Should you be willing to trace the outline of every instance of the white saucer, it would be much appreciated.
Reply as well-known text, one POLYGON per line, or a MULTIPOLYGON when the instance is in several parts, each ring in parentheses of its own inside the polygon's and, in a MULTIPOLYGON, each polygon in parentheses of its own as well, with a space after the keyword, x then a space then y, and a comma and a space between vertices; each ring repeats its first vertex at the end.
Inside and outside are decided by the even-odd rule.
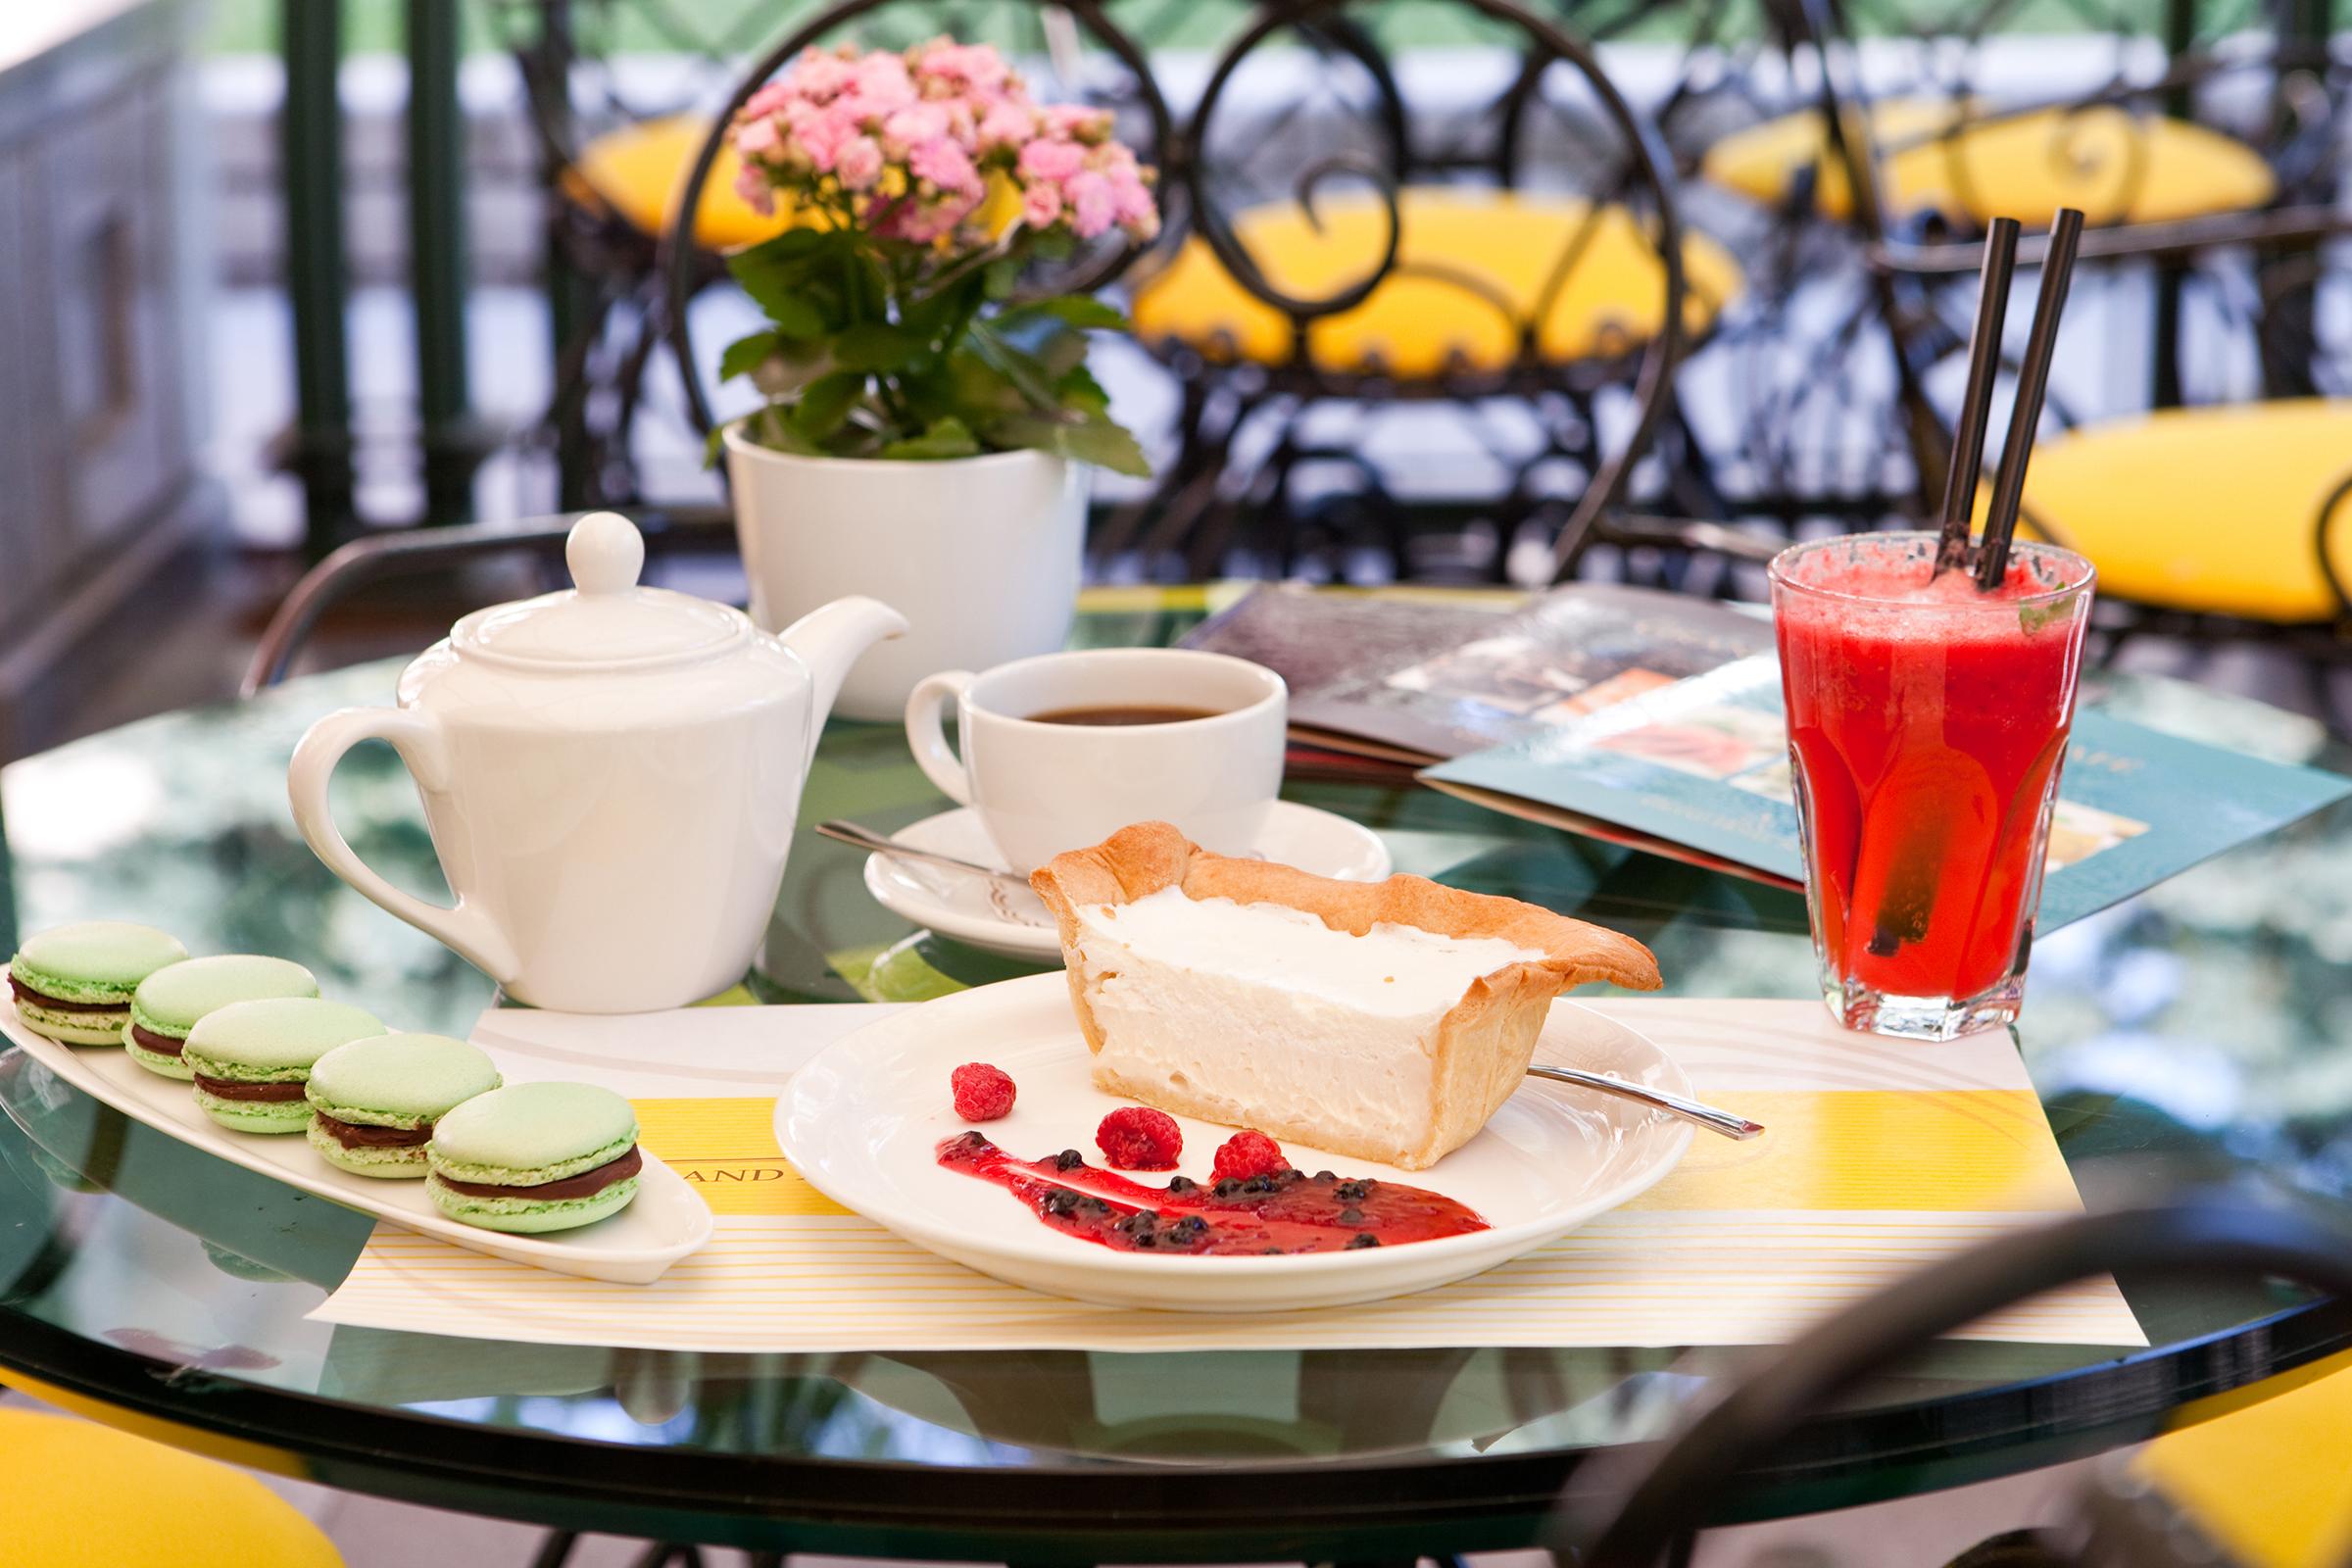
MULTIPOLYGON (((1529 1080, 1473 1140, 1427 1171, 1412 1173, 1286 1145, 1301 1167, 1410 1183, 1467 1202, 1492 1229, 1403 1246, 1305 1255, 1189 1257, 1118 1251, 1048 1230, 1018 1200, 990 1184, 938 1166, 936 1146, 968 1127, 953 1114, 949 1077, 956 1064, 982 1059, 1005 1069, 1019 1088, 1013 1112, 983 1130, 1005 1151, 1031 1158, 1071 1147, 1090 1150, 1100 1118, 1125 1102, 1096 1090, 1062 976, 1046 974, 1000 982, 912 1007, 835 1042, 796 1074, 776 1105, 777 1140, 794 1166, 825 1195, 915 1244, 1001 1280, 1050 1294, 1120 1306, 1211 1312, 1287 1310, 1375 1300, 1444 1285, 1510 1261, 1641 1194, 1673 1167, 1692 1139, 1690 1125, 1627 1102, 1529 1080)), ((1685 1095, 1690 1082, 1674 1061, 1639 1032, 1571 1002, 1555 1003, 1537 1051, 1538 1060, 1590 1068, 1685 1095)), ((1180 1173, 1202 1180, 1230 1128, 1179 1117, 1185 1140, 1180 1173)))
MULTIPOLYGON (((1052 915, 1034 895, 982 877, 874 854, 864 867, 864 884, 878 903, 904 918, 978 948, 1009 956, 1056 961, 1061 953, 1052 915)), ((1344 880, 1373 882, 1389 875, 1393 861, 1379 834, 1346 818, 1318 808, 1277 801, 1254 853, 1259 858, 1344 880)), ((956 808, 913 823, 891 836, 898 843, 993 866, 1004 864, 974 809, 956 808)))

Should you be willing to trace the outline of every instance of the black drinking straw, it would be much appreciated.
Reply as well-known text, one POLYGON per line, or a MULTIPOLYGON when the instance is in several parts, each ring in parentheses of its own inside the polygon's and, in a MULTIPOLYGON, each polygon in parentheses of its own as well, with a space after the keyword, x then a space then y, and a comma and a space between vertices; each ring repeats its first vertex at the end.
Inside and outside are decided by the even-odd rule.
POLYGON ((2019 376, 2010 425, 1994 481, 1985 529, 1979 548, 1976 572, 1979 590, 1991 592, 2004 582, 2011 542, 2022 505, 2022 493, 2042 408, 2058 331, 2084 220, 2082 211, 2061 207, 2054 218, 2042 266, 2041 285, 2019 376))
POLYGON ((2021 228, 2017 219, 1994 218, 1985 238, 1979 298, 1972 335, 1968 374, 1955 431, 1941 512, 1941 532, 1933 574, 1967 565, 1975 495, 1982 467, 1984 444, 1998 367, 2003 324, 2021 228))

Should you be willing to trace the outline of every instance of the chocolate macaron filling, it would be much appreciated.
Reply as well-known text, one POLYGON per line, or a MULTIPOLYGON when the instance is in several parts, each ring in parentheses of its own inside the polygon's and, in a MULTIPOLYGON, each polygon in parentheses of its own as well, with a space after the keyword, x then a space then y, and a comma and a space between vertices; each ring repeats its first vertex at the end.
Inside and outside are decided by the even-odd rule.
POLYGON ((305 1099, 305 1086, 300 1082, 255 1082, 220 1079, 198 1074, 193 1080, 197 1088, 220 1100, 265 1102, 281 1102, 305 1099))
POLYGON ((462 1195, 486 1198, 513 1198, 536 1200, 558 1200, 589 1198, 623 1180, 637 1175, 642 1168, 642 1156, 634 1144, 623 1154, 607 1163, 573 1176, 533 1186, 514 1186, 457 1181, 441 1175, 436 1177, 448 1190, 462 1195))
POLYGON ((53 997, 29 987, 12 973, 8 978, 15 1000, 43 1009, 62 1012, 122 1012, 128 1007, 128 1000, 110 1002, 81 1002, 53 997))
POLYGON ((314 1123, 325 1134, 346 1149, 391 1149, 422 1147, 430 1141, 433 1129, 431 1122, 413 1129, 347 1122, 318 1111, 315 1112, 314 1123))
POLYGON ((145 1029, 134 1022, 130 1027, 131 1037, 143 1049, 155 1054, 172 1057, 180 1057, 184 1049, 185 1040, 157 1034, 145 1029))

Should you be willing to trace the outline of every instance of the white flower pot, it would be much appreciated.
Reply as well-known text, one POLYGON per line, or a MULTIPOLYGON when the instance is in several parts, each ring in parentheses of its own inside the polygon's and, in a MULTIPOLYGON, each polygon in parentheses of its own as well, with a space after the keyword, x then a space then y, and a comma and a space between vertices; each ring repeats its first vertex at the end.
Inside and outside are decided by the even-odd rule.
POLYGON ((1061 648, 1072 624, 1080 577, 1087 497, 1086 469, 1061 457, 1022 451, 929 463, 800 457, 761 447, 731 425, 723 432, 737 531, 751 590, 751 613, 763 630, 789 624, 808 611, 847 594, 868 595, 901 612, 911 628, 902 638, 875 646, 857 662, 843 684, 834 711, 858 719, 897 722, 916 682, 942 669, 975 669, 1061 648))

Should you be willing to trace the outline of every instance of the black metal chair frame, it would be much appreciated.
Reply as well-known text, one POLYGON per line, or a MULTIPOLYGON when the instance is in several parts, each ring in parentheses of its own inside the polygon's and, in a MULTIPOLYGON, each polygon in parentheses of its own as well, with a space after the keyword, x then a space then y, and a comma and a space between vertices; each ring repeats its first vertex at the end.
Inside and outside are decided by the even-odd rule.
MULTIPOLYGON (((1820 105, 1833 152, 1847 174, 1867 263, 1882 294, 1884 325, 1895 347, 1904 404, 1902 422, 1924 495, 1937 493, 1950 448, 1950 431, 1923 391, 1926 362, 1965 345, 1965 334, 1934 326, 1922 293, 1975 277, 1983 250, 1974 240, 1919 238, 1895 232, 1877 198, 1875 150, 1868 145, 1863 96, 1844 78, 1831 0, 1776 0, 1786 8, 1790 35, 1820 58, 1820 105)), ((2336 604, 2332 615, 2309 622, 2277 622, 2127 601, 2103 589, 2097 622, 2103 634, 2101 657, 2110 662, 2133 640, 2156 634, 2199 646, 2254 642, 2301 660, 2323 711, 2342 712, 2323 671, 2352 659, 2352 600, 2328 549, 2340 524, 2341 486, 2319 507, 2311 525, 2312 546, 2336 604)), ((2267 251, 2312 246, 2352 232, 2352 216, 2328 206, 2308 204, 2164 222, 2119 223, 2086 230, 2080 253, 2084 264, 2142 262, 2182 270, 2212 251, 2228 248, 2267 251)), ((2196 61, 2155 83, 2116 89, 2093 100, 2093 107, 2168 94, 2193 78, 2196 61)), ((2028 506, 2025 515, 2040 535, 2064 546, 2064 527, 2028 506)), ((2044 241, 2030 237, 2020 249, 2021 264, 2037 263, 2044 241)), ((2308 64, 2304 55, 2281 50, 2275 60, 2308 64)), ((2074 423, 2060 408, 2051 411, 2062 425, 2074 423)))
POLYGON ((1923 1270, 1779 1348, 1758 1371, 1684 1423, 1676 1437, 1617 1459, 1615 1476, 1583 1477, 1559 1515, 1560 1544, 1576 1550, 1582 1568, 1652 1568, 1722 1505, 1732 1476, 1873 1375, 1895 1368, 1935 1340, 1985 1314, 2049 1290, 2096 1275, 2284 1278, 2340 1299, 2352 1297, 2352 1233, 2304 1209, 2219 1191, 2186 1194, 2176 1201, 2076 1218, 2011 1235, 1923 1270))
MULTIPOLYGON (((1501 104, 1509 125, 1499 156, 1515 163, 1521 148, 1516 120, 1533 105, 1544 71, 1561 64, 1575 68, 1626 148, 1623 184, 1644 188, 1656 205, 1648 218, 1662 264, 1663 329, 1648 341, 1573 366, 1548 365, 1535 348, 1544 309, 1518 324, 1522 346, 1512 366, 1492 374, 1428 382, 1320 368, 1305 352, 1311 323, 1351 309, 1399 272, 1397 193, 1416 171, 1401 93, 1377 47, 1349 14, 1360 0, 1269 0, 1219 57, 1200 100, 1180 127, 1155 83, 1144 50, 1092 0, 1060 6, 1133 76, 1136 102, 1150 127, 1145 157, 1161 168, 1163 188, 1184 198, 1155 255, 1166 255, 1189 226, 1248 291, 1291 318, 1295 353, 1277 367, 1219 367, 1191 347, 1170 356, 1184 383, 1179 451, 1152 498, 1112 517, 1098 537, 1098 553, 1191 536, 1193 575, 1206 568, 1246 516, 1263 517, 1282 498, 1292 474, 1309 463, 1347 463, 1379 504, 1387 499, 1362 453, 1303 445, 1281 431, 1268 462, 1240 476, 1229 471, 1236 432, 1257 415, 1345 401, 1521 399, 1546 418, 1546 449, 1521 467, 1505 500, 1531 510, 1537 466, 1565 458, 1583 467, 1586 484, 1558 531, 1557 564, 1565 570, 1584 542, 1606 533, 1605 519, 1664 416, 1683 340, 1682 231, 1673 201, 1670 166, 1652 130, 1626 105, 1585 43, 1507 0, 1455 0, 1463 10, 1515 28, 1528 42, 1527 65, 1501 104), (1357 59, 1381 88, 1380 121, 1392 154, 1389 168, 1345 167, 1373 181, 1388 211, 1387 241, 1380 265, 1353 283, 1321 300, 1285 295, 1259 270, 1209 186, 1200 148, 1235 72, 1266 39, 1295 30, 1357 59), (1602 390, 1623 385, 1637 398, 1636 427, 1617 453, 1602 455, 1591 401, 1602 390)), ((680 215, 691 213, 717 155, 726 122, 757 88, 808 45, 890 0, 846 0, 792 31, 754 65, 716 122, 689 176, 680 215)), ((666 237, 667 321, 696 420, 708 430, 711 413, 697 372, 686 304, 693 291, 690 231, 682 215, 666 237)), ((1143 258, 1125 250, 1056 288, 1100 289, 1143 258)), ((1572 238, 1546 285, 1544 305, 1558 295, 1588 240, 1572 238)), ((1328 162, 1304 172, 1298 194, 1310 210, 1316 187, 1344 167, 1328 162)), ((1448 277, 1482 297, 1477 281, 1448 277)), ((1508 301, 1489 300, 1516 319, 1508 301)))
MULTIPOLYGON (((354 593, 377 582, 446 570, 503 555, 530 555, 552 565, 561 561, 575 514, 547 518, 393 531, 351 540, 311 568, 277 606, 258 641, 239 685, 239 697, 251 697, 284 680, 298 655, 328 611, 354 593)), ((724 519, 641 513, 632 516, 644 535, 649 559, 669 551, 699 548, 733 549, 732 524, 724 519)))
MULTIPOLYGON (((1867 114, 1871 101, 1848 64, 1857 36, 1850 10, 1837 0, 1759 0, 1790 64, 1810 53, 1822 66, 1810 105, 1828 133, 1824 162, 1845 175, 1852 212, 1833 219, 1817 212, 1809 170, 1798 175, 1773 219, 1771 251, 1820 271, 1824 253, 1860 263, 1861 278, 1844 318, 1809 345, 1805 368, 1742 429, 1738 458, 1779 484, 1758 489, 1725 483, 1735 513, 1793 520, 1813 516, 1881 519, 1940 492, 1946 430, 1924 389, 1924 366, 1966 344, 1966 330, 1945 323, 1940 313, 1966 291, 1945 287, 1974 266, 1975 252, 1956 243, 1974 236, 1966 137, 1985 126, 2057 111, 2046 156, 2080 164, 2087 131, 2122 116, 2134 128, 2156 114, 2185 116, 2199 90, 2231 74, 2263 73, 2289 82, 2316 72, 2333 80, 2343 70, 2326 49, 2292 42, 2264 50, 2189 48, 2145 81, 2115 73, 2103 85, 2069 97, 1989 107, 1977 100, 1978 52, 2015 0, 1993 0, 1963 17, 1932 20, 1907 35, 1947 39, 1927 86, 1895 96, 1949 100, 1948 122, 1926 132, 1881 138, 1867 114), (1875 469, 1909 467, 1916 482, 1908 486, 1835 485, 1826 493, 1791 483, 1797 406, 1838 397, 1838 424, 1884 427, 1895 438, 1875 469), (1881 195, 1878 174, 1896 154, 1944 146, 1948 180, 1959 195, 1958 213, 1890 214, 1881 195), (1893 409, 1853 407, 1850 379, 1837 368, 1857 353, 1874 353, 1881 334, 1888 341, 1897 376, 1893 409)), ((2312 192, 2333 176, 2327 118, 2307 115, 2309 92, 2277 91, 2281 134, 2266 138, 2279 198, 2269 210, 2161 222, 2131 222, 2093 228, 2085 259, 2154 261, 2164 297, 2175 297, 2188 267, 2180 259, 2232 244, 2277 246, 2308 241, 2326 203, 2312 192)), ((2147 137, 2133 132, 2124 138, 2118 176, 2101 195, 2105 215, 2126 215, 2136 206, 2148 169, 2147 137)), ((1788 339, 1777 314, 1786 290, 1755 290, 1755 308, 1721 334, 1728 343, 1782 348, 1788 339)), ((2176 305, 2164 305, 2158 318, 2159 389, 2178 388, 2176 305)), ((2091 22, 2122 29, 2130 19, 2120 14, 2091 22)), ((2063 404, 2053 403, 2052 416, 2071 423, 2063 404)))

